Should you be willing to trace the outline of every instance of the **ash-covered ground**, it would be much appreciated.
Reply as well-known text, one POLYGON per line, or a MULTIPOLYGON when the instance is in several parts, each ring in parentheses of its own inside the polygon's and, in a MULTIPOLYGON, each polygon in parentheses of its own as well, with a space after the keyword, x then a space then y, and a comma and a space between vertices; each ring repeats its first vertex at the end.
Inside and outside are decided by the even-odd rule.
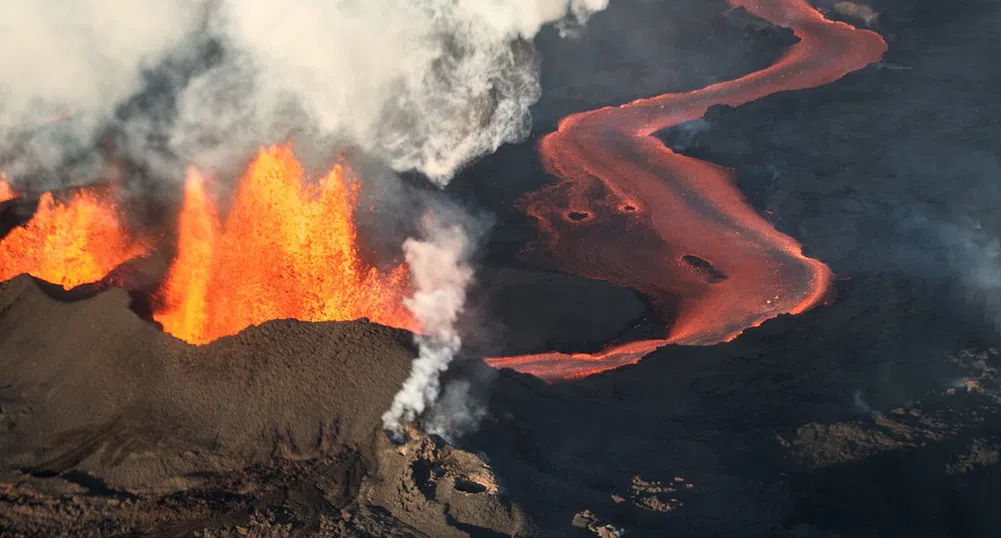
MULTIPOLYGON (((421 435, 395 446, 382 433, 380 418, 406 374, 413 351, 408 334, 370 324, 273 322, 199 349, 176 341, 135 315, 124 290, 74 298, 24 276, 0 285, 0 534, 15 536, 607 536, 780 536, 790 537, 997 536, 1001 485, 1001 225, 994 207, 1001 201, 1001 74, 992 55, 1001 29, 1001 3, 991 0, 944 2, 872 1, 890 48, 884 62, 814 90, 779 94, 736 109, 713 108, 705 121, 661 133, 665 143, 689 155, 735 168, 748 201, 840 275, 831 303, 800 316, 777 318, 725 345, 663 348, 636 365, 556 386, 510 371, 492 372, 474 359, 459 363, 448 380, 472 382, 471 392, 485 409, 478 430, 452 445, 421 435)), ((535 107, 535 135, 543 135, 568 113, 727 80, 770 64, 792 37, 716 2, 613 0, 576 41, 545 32, 536 39, 543 57, 543 100, 535 107)), ((450 186, 451 195, 499 215, 464 326, 471 355, 597 349, 605 340, 650 330, 656 323, 640 297, 623 289, 521 265, 516 251, 535 232, 514 207, 519 195, 548 181, 529 141, 484 158, 450 186)))

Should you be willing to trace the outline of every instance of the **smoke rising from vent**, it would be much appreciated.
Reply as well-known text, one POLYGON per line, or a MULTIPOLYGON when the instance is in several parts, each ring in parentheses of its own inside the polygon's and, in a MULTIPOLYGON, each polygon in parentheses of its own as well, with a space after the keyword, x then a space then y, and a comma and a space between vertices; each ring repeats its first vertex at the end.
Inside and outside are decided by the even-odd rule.
POLYGON ((512 0, 485 2, 470 0, 305 0, 282 6, 278 17, 273 5, 230 0, 175 0, 135 2, 88 0, 19 2, 0 0, 5 22, 0 24, 0 46, 6 52, 0 60, 0 165, 17 183, 29 176, 51 173, 83 159, 98 161, 93 149, 104 128, 113 124, 124 139, 118 142, 129 158, 157 169, 171 165, 170 172, 193 163, 211 172, 235 166, 231 162, 255 148, 296 131, 318 137, 333 137, 368 151, 400 170, 418 170, 442 186, 469 160, 526 135, 531 121, 527 108, 539 98, 538 63, 530 41, 545 23, 577 24, 607 5, 607 0, 512 0), (154 83, 144 73, 164 71, 156 80, 172 98, 153 118, 142 111, 121 115, 121 107, 154 83), (221 47, 220 57, 190 73, 190 51, 209 41, 221 47))
POLYGON ((435 403, 423 424, 426 432, 437 435, 454 444, 456 440, 466 434, 477 430, 481 421, 487 412, 485 406, 478 400, 472 383, 462 379, 451 382, 445 386, 441 396, 435 403))
POLYGON ((404 303, 423 328, 415 338, 419 348, 419 356, 413 361, 410 375, 396 395, 390 409, 382 416, 385 429, 398 432, 401 425, 412 421, 419 416, 438 398, 440 390, 440 376, 448 367, 461 348, 461 340, 456 327, 456 322, 465 305, 466 291, 473 278, 473 272, 468 262, 472 243, 466 227, 455 224, 445 224, 434 213, 429 213, 423 218, 424 239, 407 238, 403 248, 415 291, 404 303))

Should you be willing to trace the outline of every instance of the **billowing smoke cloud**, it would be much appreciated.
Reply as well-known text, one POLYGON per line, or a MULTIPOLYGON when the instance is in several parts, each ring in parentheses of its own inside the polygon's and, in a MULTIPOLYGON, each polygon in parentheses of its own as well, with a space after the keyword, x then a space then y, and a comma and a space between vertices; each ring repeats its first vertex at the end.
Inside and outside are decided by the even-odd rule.
POLYGON ((579 21, 608 0, 510 0, 502 2, 424 0, 305 1, 287 5, 277 21, 272 9, 249 9, 242 0, 225 0, 221 29, 237 50, 244 51, 257 79, 258 103, 279 104, 283 95, 293 94, 322 131, 346 133, 361 146, 387 158, 397 170, 418 169, 439 183, 446 182, 459 167, 478 155, 494 151, 500 144, 526 136, 530 121, 527 108, 539 98, 536 61, 528 42, 545 23, 561 19, 568 15, 579 21))
POLYGON ((415 292, 405 303, 421 325, 421 333, 415 337, 419 348, 419 356, 413 361, 410 375, 394 398, 391 407, 382 417, 386 430, 398 431, 401 425, 412 421, 419 416, 438 398, 440 390, 440 377, 460 350, 461 340, 455 324, 465 304, 466 291, 473 278, 473 272, 468 262, 472 242, 465 227, 455 224, 445 224, 433 213, 428 213, 422 221, 425 237, 421 239, 410 238, 403 245, 415 292))
POLYGON ((527 108, 539 98, 538 65, 530 41, 545 23, 578 24, 607 4, 605 0, 304 0, 279 6, 239 0, 169 0, 126 2, 103 0, 0 0, 4 22, 0 24, 0 130, 0 166, 13 177, 50 172, 92 150, 103 126, 114 123, 124 138, 118 144, 130 159, 175 171, 192 162, 211 170, 224 170, 250 149, 297 131, 316 137, 333 137, 378 156, 397 170, 418 170, 442 186, 469 160, 526 135, 531 121, 527 108), (158 81, 171 96, 169 114, 159 110, 155 117, 116 114, 121 105, 152 83, 141 73, 155 69, 168 70, 158 81), (217 43, 222 53, 198 72, 172 77, 186 51, 207 42, 217 43))
MULTIPOLYGON (((529 134, 529 106, 540 98, 539 65, 531 40, 545 24, 556 23, 561 34, 573 31, 609 0, 302 0, 281 4, 228 0, 33 0, 0 0, 0 50, 0 167, 18 187, 42 189, 91 180, 103 163, 97 140, 109 140, 111 156, 152 177, 181 180, 188 164, 215 178, 234 175, 258 146, 293 139, 314 153, 347 146, 398 171, 418 171, 442 187, 469 161, 529 134)), ((439 378, 461 346, 455 327, 472 274, 468 260, 475 232, 464 224, 430 218, 425 224, 425 238, 408 240, 403 247, 417 291, 406 303, 424 327, 412 373, 383 420, 390 430, 420 415, 440 394, 439 378)), ((464 390, 457 390, 447 400, 454 410, 464 390)))
POLYGON ((117 106, 142 89, 141 70, 153 66, 170 50, 180 45, 201 16, 202 0, 182 0, 126 2, 111 0, 0 0, 0 50, 4 51, 0 59, 0 167, 11 177, 47 174, 64 165, 65 161, 85 157, 92 149, 97 130, 112 114, 117 106))

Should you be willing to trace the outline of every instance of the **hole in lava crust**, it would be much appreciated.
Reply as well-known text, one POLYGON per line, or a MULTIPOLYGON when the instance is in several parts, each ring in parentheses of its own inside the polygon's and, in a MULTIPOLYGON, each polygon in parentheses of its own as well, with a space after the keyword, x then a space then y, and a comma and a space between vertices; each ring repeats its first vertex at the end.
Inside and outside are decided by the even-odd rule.
POLYGON ((572 211, 568 213, 567 212, 567 216, 571 221, 578 222, 588 219, 590 216, 590 214, 586 212, 572 211))
POLYGON ((728 279, 727 275, 719 270, 710 262, 697 256, 691 255, 686 255, 682 257, 682 261, 699 273, 703 275, 710 284, 714 284, 722 282, 728 279))

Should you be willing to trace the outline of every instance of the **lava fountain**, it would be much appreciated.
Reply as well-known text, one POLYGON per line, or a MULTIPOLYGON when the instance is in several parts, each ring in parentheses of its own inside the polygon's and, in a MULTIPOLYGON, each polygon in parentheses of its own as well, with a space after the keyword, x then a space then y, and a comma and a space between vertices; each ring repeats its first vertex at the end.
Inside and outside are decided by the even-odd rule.
POLYGON ((187 176, 183 206, 179 215, 177 253, 158 298, 154 318, 169 333, 190 343, 202 344, 273 319, 297 319, 305 321, 347 320, 365 317, 377 323, 415 330, 417 325, 402 303, 408 287, 408 272, 403 264, 384 272, 362 262, 354 220, 358 182, 349 181, 349 169, 339 164, 318 181, 309 181, 290 146, 272 147, 260 152, 238 184, 225 219, 221 219, 207 189, 208 183, 193 169, 187 176))
POLYGON ((769 68, 689 93, 665 95, 569 116, 561 121, 558 130, 542 139, 539 150, 544 166, 560 180, 524 198, 526 212, 537 219, 544 241, 525 250, 528 259, 560 270, 633 288, 649 297, 663 319, 673 319, 666 339, 626 343, 595 354, 546 354, 486 359, 494 367, 508 367, 550 380, 577 378, 632 363, 663 344, 711 344, 732 339, 744 330, 782 314, 798 314, 819 303, 828 288, 832 273, 822 262, 803 256, 800 243, 776 230, 745 202, 729 170, 672 152, 652 135, 659 130, 702 117, 710 106, 718 104, 736 106, 780 92, 808 88, 830 83, 881 58, 887 45, 878 34, 826 19, 804 0, 728 0, 732 4, 775 24, 790 28, 800 40, 769 68))
MULTIPOLYGON (((131 259, 145 255, 149 249, 149 243, 145 238, 133 236, 123 228, 123 218, 113 196, 91 188, 83 188, 66 195, 65 199, 58 199, 48 192, 41 195, 34 215, 22 226, 16 227, 0 240, 0 282, 24 273, 69 289, 84 284, 98 282, 119 265, 131 259)), ((4 179, 0 177, 0 201, 16 198, 17 193, 4 179)))

